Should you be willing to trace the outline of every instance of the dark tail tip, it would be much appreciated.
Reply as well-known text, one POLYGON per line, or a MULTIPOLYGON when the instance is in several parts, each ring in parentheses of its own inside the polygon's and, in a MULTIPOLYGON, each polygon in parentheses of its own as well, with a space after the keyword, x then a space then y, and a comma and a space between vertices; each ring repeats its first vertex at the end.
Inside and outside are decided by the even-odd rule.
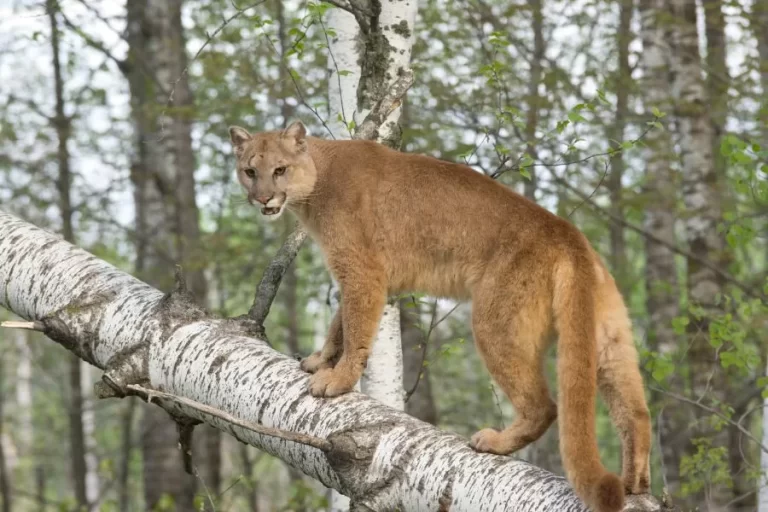
POLYGON ((625 497, 624 486, 622 480, 616 475, 612 473, 607 473, 602 476, 594 489, 593 502, 597 507, 597 512, 617 512, 621 511, 624 505, 625 497))

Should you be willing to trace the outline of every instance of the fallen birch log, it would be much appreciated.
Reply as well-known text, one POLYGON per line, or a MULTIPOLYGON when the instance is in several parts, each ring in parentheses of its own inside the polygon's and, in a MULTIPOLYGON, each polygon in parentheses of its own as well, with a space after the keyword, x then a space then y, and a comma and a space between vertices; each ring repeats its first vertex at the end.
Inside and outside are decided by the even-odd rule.
MULTIPOLYGON (((14 325, 43 331, 47 336, 105 372, 96 390, 102 396, 122 396, 146 389, 159 391, 153 398, 183 425, 203 421, 255 447, 268 452, 315 479, 351 497, 354 510, 447 511, 586 512, 565 479, 513 458, 475 453, 463 437, 443 431, 355 392, 333 399, 315 399, 307 393, 308 376, 300 370, 297 361, 273 350, 267 343, 253 337, 254 325, 247 319, 217 319, 196 305, 179 280, 175 290, 167 295, 52 234, 0 210, 0 304, 29 322, 14 325), (255 424, 297 434, 292 440, 256 432, 248 426, 255 424), (219 415, 209 414, 209 407, 223 412, 219 415), (174 400, 165 394, 180 396, 186 400, 174 400), (208 407, 190 407, 195 401, 208 407)), ((638 505, 630 500, 627 510, 638 505)), ((659 510, 645 507, 630 510, 659 510)))

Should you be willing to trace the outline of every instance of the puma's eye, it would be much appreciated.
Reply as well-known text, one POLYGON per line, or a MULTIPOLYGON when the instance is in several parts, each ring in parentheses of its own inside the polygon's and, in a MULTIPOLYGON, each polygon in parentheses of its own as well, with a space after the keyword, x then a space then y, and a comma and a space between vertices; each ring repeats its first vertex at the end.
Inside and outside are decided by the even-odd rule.
POLYGON ((248 168, 244 170, 245 175, 249 177, 250 178, 255 178, 256 174, 255 170, 251 168, 248 168))
POLYGON ((279 176, 283 175, 286 172, 287 168, 286 166, 280 166, 282 167, 277 167, 274 171, 274 175, 279 176))

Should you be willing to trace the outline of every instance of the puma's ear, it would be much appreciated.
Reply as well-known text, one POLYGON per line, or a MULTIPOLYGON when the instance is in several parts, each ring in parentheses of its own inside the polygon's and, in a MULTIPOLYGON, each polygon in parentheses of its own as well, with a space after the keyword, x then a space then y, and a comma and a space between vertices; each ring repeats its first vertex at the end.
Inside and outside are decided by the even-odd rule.
POLYGON ((251 136, 248 131, 243 128, 236 126, 231 126, 229 129, 230 136, 232 144, 237 154, 241 153, 243 144, 251 138, 251 136))
POLYGON ((301 121, 295 121, 284 130, 282 134, 282 137, 292 142, 295 146, 297 150, 302 151, 306 150, 306 129, 301 121))

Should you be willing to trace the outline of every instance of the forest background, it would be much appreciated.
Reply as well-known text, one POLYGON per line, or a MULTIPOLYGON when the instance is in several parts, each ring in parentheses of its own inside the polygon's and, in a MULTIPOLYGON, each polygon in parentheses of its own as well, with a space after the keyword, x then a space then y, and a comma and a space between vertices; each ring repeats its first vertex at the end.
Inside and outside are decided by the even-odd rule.
MULTIPOLYGON (((390 141, 403 149, 469 164, 579 225, 608 263, 630 307, 654 420, 653 485, 656 495, 665 486, 685 509, 767 511, 768 428, 764 428, 768 321, 768 0, 659 0, 421 0, 412 25, 391 26, 407 42, 414 79, 390 141)), ((0 204, 4 210, 50 230, 164 290, 171 289, 174 263, 183 263, 194 295, 216 314, 231 316, 247 311, 261 274, 295 226, 291 217, 265 224, 237 185, 227 126, 237 123, 254 131, 280 128, 300 118, 315 136, 348 138, 362 119, 339 107, 345 80, 359 81, 361 104, 367 91, 357 62, 341 54, 344 35, 366 29, 339 18, 340 5, 374 8, 391 2, 237 1, 130 0, 123 2, 77 0, 1 1, 0 6, 0 204)), ((3 510, 201 510, 215 502, 216 510, 329 510, 331 492, 277 460, 210 429, 199 429, 196 452, 202 455, 197 478, 184 475, 176 448, 176 431, 163 411, 135 400, 95 401, 91 390, 100 373, 38 334, 3 329, 0 369, 0 494, 3 510)), ((472 346, 468 305, 420 296, 398 297, 406 412, 465 437, 483 427, 508 425, 515 412, 489 377, 472 346)), ((335 303, 332 283, 316 247, 308 240, 285 275, 265 325, 270 341, 282 352, 304 356, 322 343, 335 303)), ((562 475, 555 428, 519 456, 562 475)), ((621 448, 601 403, 598 434, 603 459, 617 471, 621 448)), ((554 380, 554 350, 547 369, 554 380)))

